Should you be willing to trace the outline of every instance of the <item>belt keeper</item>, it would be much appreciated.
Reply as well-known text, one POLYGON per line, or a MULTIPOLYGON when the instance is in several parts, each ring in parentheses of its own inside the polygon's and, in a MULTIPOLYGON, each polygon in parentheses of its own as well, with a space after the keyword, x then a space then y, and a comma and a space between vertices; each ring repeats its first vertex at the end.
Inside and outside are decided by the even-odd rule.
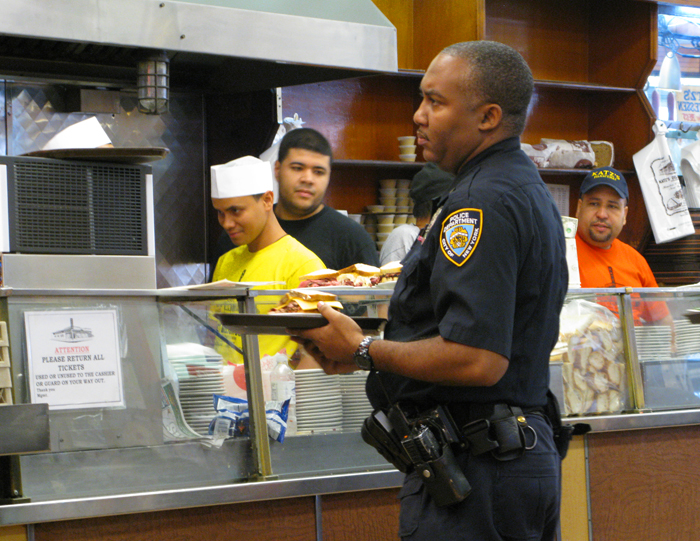
POLYGON ((479 419, 465 425, 462 429, 462 435, 464 439, 468 443, 470 452, 475 456, 491 451, 499 447, 499 443, 489 438, 490 424, 489 419, 479 419))

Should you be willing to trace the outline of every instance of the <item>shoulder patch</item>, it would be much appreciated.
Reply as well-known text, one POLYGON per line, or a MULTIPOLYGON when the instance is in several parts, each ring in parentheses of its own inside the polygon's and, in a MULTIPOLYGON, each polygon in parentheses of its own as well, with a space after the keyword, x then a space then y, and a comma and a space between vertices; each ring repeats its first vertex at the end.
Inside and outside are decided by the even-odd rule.
POLYGON ((441 241, 440 240, 441 249, 446 258, 456 265, 461 266, 468 260, 476 248, 479 241, 482 228, 483 212, 479 209, 461 209, 452 213, 442 222, 441 241))

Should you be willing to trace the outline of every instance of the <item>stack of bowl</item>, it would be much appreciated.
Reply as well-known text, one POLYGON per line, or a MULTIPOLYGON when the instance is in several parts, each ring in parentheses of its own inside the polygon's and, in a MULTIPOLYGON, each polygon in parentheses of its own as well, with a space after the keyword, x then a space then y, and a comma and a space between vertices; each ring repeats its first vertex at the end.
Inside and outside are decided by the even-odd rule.
POLYGON ((390 233, 398 226, 409 223, 415 223, 415 219, 412 215, 412 209, 413 205, 409 193, 410 179, 380 179, 379 184, 379 204, 366 206, 367 213, 362 216, 362 223, 369 234, 376 241, 378 250, 381 250, 390 233))
POLYGON ((416 153, 415 136, 402 136, 398 137, 399 145, 399 157, 401 161, 414 162, 416 159, 416 153))

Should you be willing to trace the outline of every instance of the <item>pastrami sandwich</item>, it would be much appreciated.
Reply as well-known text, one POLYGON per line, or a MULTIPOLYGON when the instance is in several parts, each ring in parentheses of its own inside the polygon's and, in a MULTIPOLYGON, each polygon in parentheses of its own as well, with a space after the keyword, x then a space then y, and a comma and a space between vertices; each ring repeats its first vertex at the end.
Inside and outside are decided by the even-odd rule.
POLYGON ((330 293, 317 291, 309 289, 295 289, 291 290, 282 297, 278 305, 270 310, 270 314, 279 313, 285 314, 294 313, 303 313, 305 314, 318 313, 317 303, 321 301, 333 308, 341 311, 343 308, 342 304, 338 301, 336 296, 330 293))
POLYGON ((301 282, 299 286, 301 288, 315 287, 334 286, 342 285, 337 280, 339 273, 338 271, 331 269, 319 269, 301 277, 301 282))
POLYGON ((400 274, 403 266, 399 261, 394 261, 386 264, 380 267, 380 283, 385 282, 396 281, 400 274))
POLYGON ((380 269, 373 266, 361 263, 357 263, 339 271, 337 279, 340 285, 355 287, 370 287, 379 283, 380 275, 380 269))

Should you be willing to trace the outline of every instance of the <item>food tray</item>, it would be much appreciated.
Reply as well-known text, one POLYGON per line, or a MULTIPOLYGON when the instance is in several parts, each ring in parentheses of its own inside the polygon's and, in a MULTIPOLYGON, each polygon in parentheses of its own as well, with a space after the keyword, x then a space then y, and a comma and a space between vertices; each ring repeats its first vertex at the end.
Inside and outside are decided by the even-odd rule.
MULTIPOLYGON (((249 334, 288 335, 287 328, 310 329, 324 326, 329 322, 320 314, 216 314, 223 325, 237 334, 249 334)), ((352 318, 364 331, 379 331, 386 319, 374 317, 358 317, 352 318)))
POLYGON ((119 148, 105 147, 100 147, 96 148, 66 149, 41 150, 25 153, 24 156, 39 157, 58 159, 87 160, 92 161, 137 164, 146 163, 163 159, 169 154, 169 149, 162 147, 123 147, 119 148))

